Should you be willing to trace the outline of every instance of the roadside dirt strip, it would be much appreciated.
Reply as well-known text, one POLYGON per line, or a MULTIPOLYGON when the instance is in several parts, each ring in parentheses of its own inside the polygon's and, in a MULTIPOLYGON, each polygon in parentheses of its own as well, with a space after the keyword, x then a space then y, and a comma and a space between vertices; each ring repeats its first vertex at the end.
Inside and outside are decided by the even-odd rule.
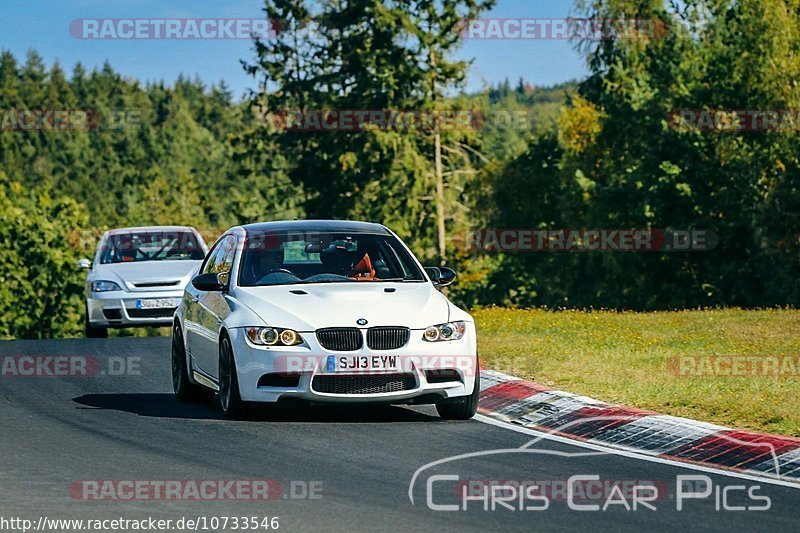
POLYGON ((546 433, 641 454, 748 474, 767 477, 800 484, 800 439, 738 430, 692 420, 601 402, 590 398, 548 388, 533 382, 490 370, 482 370, 481 375, 481 392, 479 413, 495 419, 546 433))

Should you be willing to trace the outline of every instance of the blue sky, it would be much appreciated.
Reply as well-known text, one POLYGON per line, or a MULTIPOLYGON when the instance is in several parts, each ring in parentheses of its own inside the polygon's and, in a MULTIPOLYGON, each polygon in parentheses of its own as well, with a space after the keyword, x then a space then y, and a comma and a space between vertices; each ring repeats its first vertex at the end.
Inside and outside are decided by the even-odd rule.
MULTIPOLYGON (((7 0, 2 3, 0 21, 0 48, 11 50, 21 60, 30 48, 37 50, 49 65, 57 58, 69 72, 78 60, 88 67, 101 66, 106 59, 123 75, 143 80, 164 80, 171 83, 181 72, 190 76, 198 75, 206 82, 225 80, 238 97, 254 83, 241 69, 239 59, 251 59, 253 55, 251 43, 246 40, 195 41, 189 40, 83 40, 74 38, 69 31, 70 21, 81 18, 261 18, 262 0, 181 0, 169 2, 161 0, 7 0)), ((475 58, 468 79, 468 90, 480 89, 484 84, 498 82, 507 77, 515 82, 520 76, 536 85, 548 85, 581 77, 586 74, 585 62, 567 41, 521 40, 473 40, 465 43, 457 55, 463 58, 475 58)), ((499 0, 496 8, 483 16, 497 18, 563 18, 573 13, 570 0, 499 0)))

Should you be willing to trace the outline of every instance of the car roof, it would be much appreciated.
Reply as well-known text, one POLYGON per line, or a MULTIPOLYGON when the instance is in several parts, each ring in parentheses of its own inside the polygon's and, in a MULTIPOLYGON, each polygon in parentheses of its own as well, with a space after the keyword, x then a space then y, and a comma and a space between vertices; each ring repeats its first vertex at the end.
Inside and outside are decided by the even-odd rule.
POLYGON ((242 226, 248 235, 260 232, 304 231, 309 232, 340 232, 370 234, 391 235, 390 230, 381 224, 357 221, 341 220, 294 220, 292 221, 279 221, 255 223, 242 226))
POLYGON ((140 227, 117 228, 108 230, 107 234, 112 235, 118 233, 141 232, 149 231, 154 232, 188 231, 196 231, 193 227, 185 226, 142 226, 140 227))

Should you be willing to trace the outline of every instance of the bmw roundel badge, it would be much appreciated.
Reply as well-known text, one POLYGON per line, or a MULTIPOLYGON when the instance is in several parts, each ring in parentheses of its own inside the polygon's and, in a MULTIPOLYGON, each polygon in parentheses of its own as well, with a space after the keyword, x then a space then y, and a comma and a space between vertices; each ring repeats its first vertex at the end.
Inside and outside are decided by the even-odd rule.
POLYGON ((368 322, 367 320, 363 318, 359 318, 356 322, 357 322, 357 324, 362 326, 367 324, 368 322))

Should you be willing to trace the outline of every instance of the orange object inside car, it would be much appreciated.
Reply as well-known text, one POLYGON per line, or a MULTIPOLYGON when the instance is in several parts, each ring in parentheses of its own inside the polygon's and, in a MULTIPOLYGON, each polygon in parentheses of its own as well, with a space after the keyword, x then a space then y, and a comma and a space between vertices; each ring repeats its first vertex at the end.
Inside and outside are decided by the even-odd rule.
POLYGON ((361 260, 353 267, 353 274, 355 279, 361 281, 366 280, 370 281, 375 279, 375 269, 373 268, 371 260, 368 253, 365 253, 361 260))

